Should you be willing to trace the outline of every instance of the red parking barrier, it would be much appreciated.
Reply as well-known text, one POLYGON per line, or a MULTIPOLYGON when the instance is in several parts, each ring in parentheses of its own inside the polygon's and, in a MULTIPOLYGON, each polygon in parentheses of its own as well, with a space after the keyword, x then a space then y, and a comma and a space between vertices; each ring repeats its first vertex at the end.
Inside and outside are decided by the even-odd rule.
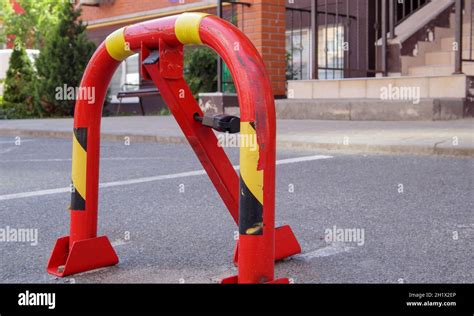
POLYGON ((286 226, 274 229, 275 193, 275 150, 276 124, 273 93, 262 59, 248 38, 233 25, 217 17, 200 13, 186 13, 179 15, 153 20, 129 26, 113 32, 99 47, 87 65, 80 87, 95 87, 96 95, 95 104, 88 104, 86 100, 77 100, 76 105, 74 123, 73 156, 71 214, 70 236, 60 238, 56 244, 48 264, 48 273, 63 276, 110 265, 117 264, 118 259, 106 236, 97 237, 97 220, 99 169, 100 125, 103 101, 112 76, 120 62, 136 52, 140 52, 142 76, 154 82, 229 211, 235 222, 239 224, 239 239, 234 259, 238 265, 238 275, 224 280, 223 283, 274 283, 287 282, 287 278, 274 281, 274 261, 299 253, 301 249, 290 227, 286 226), (235 129, 235 120, 232 125, 222 117, 211 119, 204 116, 183 77, 183 46, 189 44, 204 44, 215 50, 223 59, 229 68, 234 80, 239 99, 241 136, 256 138, 257 149, 240 146, 240 179, 209 126, 219 124, 218 130, 235 129))

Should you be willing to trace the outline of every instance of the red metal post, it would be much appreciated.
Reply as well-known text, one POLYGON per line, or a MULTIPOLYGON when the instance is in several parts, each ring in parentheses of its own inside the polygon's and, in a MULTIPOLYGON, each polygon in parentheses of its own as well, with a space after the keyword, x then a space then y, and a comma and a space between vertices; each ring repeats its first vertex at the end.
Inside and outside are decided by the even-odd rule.
POLYGON ((77 100, 75 109, 73 141, 73 153, 70 235, 58 239, 48 263, 47 269, 49 273, 59 276, 63 276, 118 263, 118 258, 106 236, 97 237, 97 223, 100 149, 100 126, 103 104, 109 83, 120 62, 112 58, 107 51, 104 42, 95 52, 86 69, 80 87, 94 87, 96 103, 90 104, 88 100, 77 100))
POLYGON ((264 283, 274 281, 275 235, 275 172, 276 120, 273 94, 269 78, 266 72, 264 63, 258 52, 251 42, 241 31, 231 24, 216 17, 211 16, 203 19, 200 24, 199 34, 203 44, 208 45, 220 54, 233 76, 239 98, 241 129, 241 138, 256 138, 258 148, 248 148, 241 144, 240 155, 240 187, 238 272, 238 276, 222 281, 226 283, 232 282, 239 283, 264 283))

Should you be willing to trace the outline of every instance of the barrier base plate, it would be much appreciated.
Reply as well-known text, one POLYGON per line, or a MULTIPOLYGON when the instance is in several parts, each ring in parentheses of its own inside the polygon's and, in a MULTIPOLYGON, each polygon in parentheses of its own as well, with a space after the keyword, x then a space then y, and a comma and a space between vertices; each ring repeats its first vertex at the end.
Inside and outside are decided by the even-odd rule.
POLYGON ((70 251, 69 250, 69 236, 64 236, 57 240, 47 266, 47 272, 56 276, 61 277, 113 265, 117 264, 119 260, 109 240, 106 236, 102 236, 94 238, 82 240, 74 242, 70 251))
MULTIPOLYGON (((275 261, 279 261, 297 254, 301 253, 301 248, 290 226, 286 225, 276 228, 275 229, 275 261)), ((234 251, 234 255, 233 262, 236 267, 238 263, 238 241, 234 251)))
MULTIPOLYGON (((239 284, 238 280, 238 276, 230 276, 232 277, 225 278, 221 280, 221 284, 239 284)), ((272 281, 263 283, 264 284, 289 284, 289 279, 287 278, 279 278, 281 279, 276 279, 272 281)))

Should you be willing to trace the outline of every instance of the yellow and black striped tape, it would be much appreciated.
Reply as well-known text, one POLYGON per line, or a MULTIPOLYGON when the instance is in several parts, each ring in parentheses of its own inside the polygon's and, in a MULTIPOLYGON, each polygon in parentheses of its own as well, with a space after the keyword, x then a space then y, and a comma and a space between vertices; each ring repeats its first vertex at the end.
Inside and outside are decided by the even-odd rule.
POLYGON ((71 210, 86 210, 86 184, 87 162, 87 128, 74 128, 73 139, 72 164, 72 181, 73 189, 71 197, 71 210))
POLYGON ((241 135, 240 158, 240 187, 239 210, 239 233, 243 235, 263 235, 263 170, 257 170, 259 155, 259 149, 256 138, 256 130, 253 122, 241 122, 240 137, 241 135))

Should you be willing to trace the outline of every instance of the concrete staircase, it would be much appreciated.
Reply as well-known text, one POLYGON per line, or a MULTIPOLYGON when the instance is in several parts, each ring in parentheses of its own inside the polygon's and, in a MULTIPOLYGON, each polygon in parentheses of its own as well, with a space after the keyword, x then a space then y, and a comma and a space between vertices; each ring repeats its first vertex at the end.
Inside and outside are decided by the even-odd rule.
MULTIPOLYGON (((455 58, 454 44, 455 40, 454 14, 450 15, 450 28, 435 27, 434 32, 434 37, 432 41, 422 41, 418 42, 417 47, 414 52, 414 56, 401 56, 402 68, 402 75, 415 76, 430 76, 449 75, 454 72, 455 58)), ((463 59, 474 59, 474 25, 467 23, 463 25, 463 59)), ((463 72, 467 75, 474 76, 474 62, 463 62, 463 72)), ((470 16, 466 15, 467 19, 470 16)))

